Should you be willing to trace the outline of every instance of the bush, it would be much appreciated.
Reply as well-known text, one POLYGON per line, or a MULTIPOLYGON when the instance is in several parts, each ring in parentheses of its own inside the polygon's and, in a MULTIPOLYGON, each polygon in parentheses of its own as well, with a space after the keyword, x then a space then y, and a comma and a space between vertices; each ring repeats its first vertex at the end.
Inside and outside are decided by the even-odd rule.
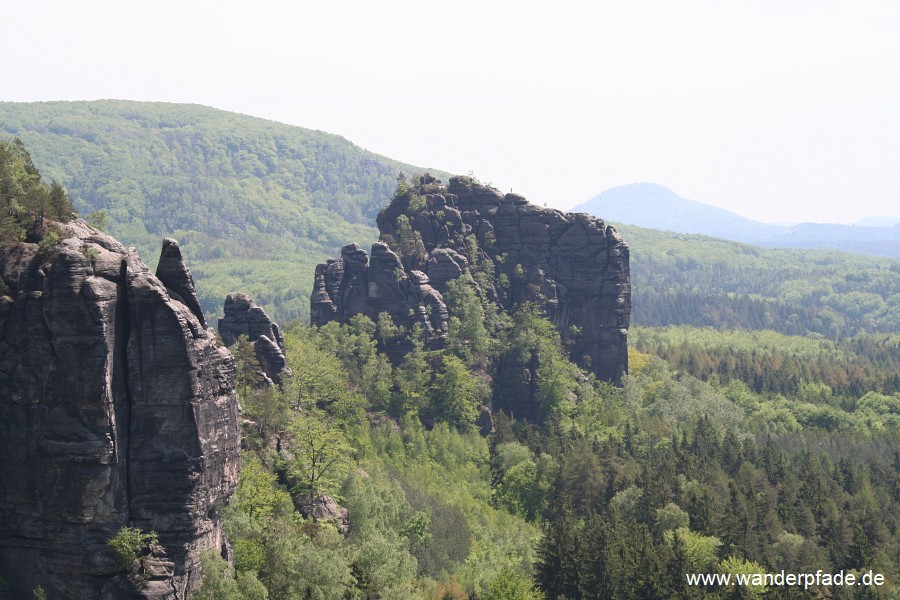
POLYGON ((143 550, 151 544, 158 544, 158 537, 157 533, 153 531, 146 533, 137 528, 124 526, 106 543, 115 550, 119 566, 123 569, 129 571, 133 570, 134 562, 143 550))

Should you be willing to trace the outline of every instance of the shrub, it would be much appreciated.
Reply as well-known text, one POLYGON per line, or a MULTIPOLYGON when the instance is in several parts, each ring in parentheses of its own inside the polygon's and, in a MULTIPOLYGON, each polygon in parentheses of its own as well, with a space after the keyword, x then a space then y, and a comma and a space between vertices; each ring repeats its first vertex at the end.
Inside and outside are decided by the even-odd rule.
POLYGON ((143 550, 151 544, 158 544, 158 536, 156 532, 152 531, 145 533, 136 528, 124 526, 106 543, 115 551, 119 565, 123 570, 132 571, 135 561, 143 550))

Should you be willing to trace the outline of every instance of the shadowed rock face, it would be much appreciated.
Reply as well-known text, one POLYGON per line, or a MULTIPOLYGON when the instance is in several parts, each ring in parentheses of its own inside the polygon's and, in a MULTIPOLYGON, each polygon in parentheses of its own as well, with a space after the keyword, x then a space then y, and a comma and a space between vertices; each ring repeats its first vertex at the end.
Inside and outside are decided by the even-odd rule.
POLYGON ((271 383, 281 384, 283 371, 291 378, 292 374, 286 363, 284 342, 278 326, 267 314, 248 294, 234 293, 227 295, 224 306, 224 316, 218 320, 218 329, 224 343, 228 346, 235 344, 241 335, 246 336, 249 342, 253 344, 255 352, 265 375, 271 383))
POLYGON ((0 297, 0 483, 0 573, 11 585, 12 597, 30 597, 32 588, 41 584, 52 598, 181 598, 199 581, 199 556, 208 549, 220 550, 226 542, 217 515, 235 488, 240 462, 238 408, 233 389, 234 363, 229 351, 217 346, 212 332, 206 328, 189 272, 174 241, 165 242, 157 276, 152 275, 134 251, 127 250, 114 239, 78 221, 60 226, 64 239, 49 256, 39 257, 36 244, 19 243, 0 248, 0 270, 8 295, 0 297), (145 565, 145 578, 122 574, 106 541, 125 525, 158 532, 161 547, 145 565))
MULTIPOLYGON (((341 258, 318 266, 311 303, 312 323, 322 324, 332 320, 345 321, 359 312, 373 317, 385 310, 399 323, 409 322, 408 311, 417 309, 406 286, 416 272, 427 278, 436 293, 446 292, 448 282, 463 275, 471 280, 470 267, 489 257, 494 263, 496 280, 505 279, 509 283, 480 291, 509 311, 524 302, 537 302, 558 328, 572 359, 604 380, 618 382, 627 369, 627 335, 631 310, 631 290, 628 246, 613 227, 606 226, 602 220, 586 214, 572 214, 536 206, 514 193, 505 194, 465 177, 453 177, 447 186, 426 175, 407 193, 396 198, 377 217, 381 240, 404 254, 398 258, 385 244, 377 245, 379 255, 391 255, 390 268, 376 265, 374 246, 371 266, 366 267, 365 253, 355 245, 345 247, 341 258), (472 240, 478 241, 474 257, 472 240)), ((528 364, 506 368, 512 378, 521 378, 525 390, 528 364)))
POLYGON ((316 267, 311 304, 311 317, 313 325, 323 325, 331 321, 347 322, 355 314, 363 314, 375 320, 382 311, 388 313, 395 323, 411 328, 417 323, 421 326, 427 344, 431 347, 439 346, 446 338, 449 320, 447 308, 440 292, 431 286, 428 275, 420 270, 404 271, 399 257, 384 242, 376 242, 372 247, 371 258, 356 242, 343 247, 341 258, 329 261, 316 267))

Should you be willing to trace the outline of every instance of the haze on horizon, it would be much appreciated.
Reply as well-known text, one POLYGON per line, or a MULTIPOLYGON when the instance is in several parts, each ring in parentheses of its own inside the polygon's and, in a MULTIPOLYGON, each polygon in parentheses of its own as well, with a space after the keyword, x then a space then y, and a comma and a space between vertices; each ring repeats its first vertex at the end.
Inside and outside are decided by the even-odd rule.
POLYGON ((7 52, 0 54, 4 82, 0 101, 83 100, 106 98, 197 103, 342 135, 362 147, 406 162, 474 175, 503 189, 513 189, 536 202, 568 209, 613 186, 642 181, 658 182, 684 196, 764 222, 854 222, 866 216, 900 215, 900 61, 900 4, 884 0, 729 3, 694 0, 677 3, 654 0, 627 3, 568 0, 562 3, 461 1, 446 9, 411 0, 382 2, 177 2, 129 3, 89 0, 79 3, 41 0, 5 6, 7 52))

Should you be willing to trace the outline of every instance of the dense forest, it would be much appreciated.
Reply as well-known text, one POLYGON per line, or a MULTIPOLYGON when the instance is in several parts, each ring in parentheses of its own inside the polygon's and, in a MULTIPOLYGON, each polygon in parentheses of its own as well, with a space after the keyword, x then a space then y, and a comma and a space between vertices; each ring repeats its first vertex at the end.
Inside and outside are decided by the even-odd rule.
POLYGON ((688 325, 750 330, 768 329, 791 335, 819 334, 831 338, 878 332, 889 333, 900 331, 900 261, 825 250, 768 249, 704 236, 663 232, 624 225, 617 225, 632 249, 634 323, 645 326, 688 325))
POLYGON ((869 333, 846 339, 681 327, 636 329, 628 373, 621 388, 595 380, 569 361, 557 330, 534 304, 521 304, 509 315, 465 285, 453 285, 447 297, 452 323, 445 349, 424 351, 419 331, 403 331, 384 313, 375 322, 359 314, 346 324, 331 323, 315 328, 294 322, 284 334, 292 376, 280 389, 260 384, 251 346, 241 339, 233 348, 239 367, 239 394, 248 420, 244 476, 224 519, 236 551, 233 569, 213 556, 199 598, 269 597, 292 598, 574 599, 579 598, 884 598, 896 596, 900 553, 900 398, 896 376, 900 344, 896 335, 869 333), (782 570, 798 573, 822 571, 880 574, 887 583, 879 586, 835 587, 687 585, 691 573, 776 573, 782 570), (501 409, 510 403, 498 381, 498 366, 511 360, 537 365, 534 396, 536 420, 525 421, 501 409), (322 519, 311 509, 324 496, 349 510, 349 524, 334 511, 322 519), (383 350, 400 345, 411 349, 393 364, 383 350))
MULTIPOLYGON (((554 326, 527 305, 511 317, 486 325, 480 318, 459 323, 446 351, 425 352, 418 343, 396 366, 379 349, 385 341, 403 335, 385 318, 376 323, 360 315, 347 325, 330 324, 318 329, 295 323, 284 333, 293 380, 280 389, 257 385, 252 353, 242 340, 233 350, 239 362, 239 393, 248 420, 244 474, 224 519, 236 551, 233 571, 220 562, 205 581, 198 598, 238 598, 254 585, 259 598, 660 598, 715 597, 816 598, 823 589, 688 587, 685 573, 874 570, 890 582, 882 588, 831 588, 824 592, 835 598, 884 598, 896 586, 900 553, 900 395, 869 391, 852 401, 813 381, 787 393, 754 392, 752 376, 702 380, 653 355, 631 350, 631 373, 621 389, 586 377, 567 360, 554 326), (523 422, 497 410, 491 433, 478 432, 482 407, 500 392, 491 376, 500 357, 525 350, 536 353, 542 366, 537 395, 545 416, 540 422, 523 422), (326 494, 349 509, 349 532, 339 533, 339 523, 301 517, 317 494, 326 494)), ((714 356, 728 345, 696 344, 714 356)))

